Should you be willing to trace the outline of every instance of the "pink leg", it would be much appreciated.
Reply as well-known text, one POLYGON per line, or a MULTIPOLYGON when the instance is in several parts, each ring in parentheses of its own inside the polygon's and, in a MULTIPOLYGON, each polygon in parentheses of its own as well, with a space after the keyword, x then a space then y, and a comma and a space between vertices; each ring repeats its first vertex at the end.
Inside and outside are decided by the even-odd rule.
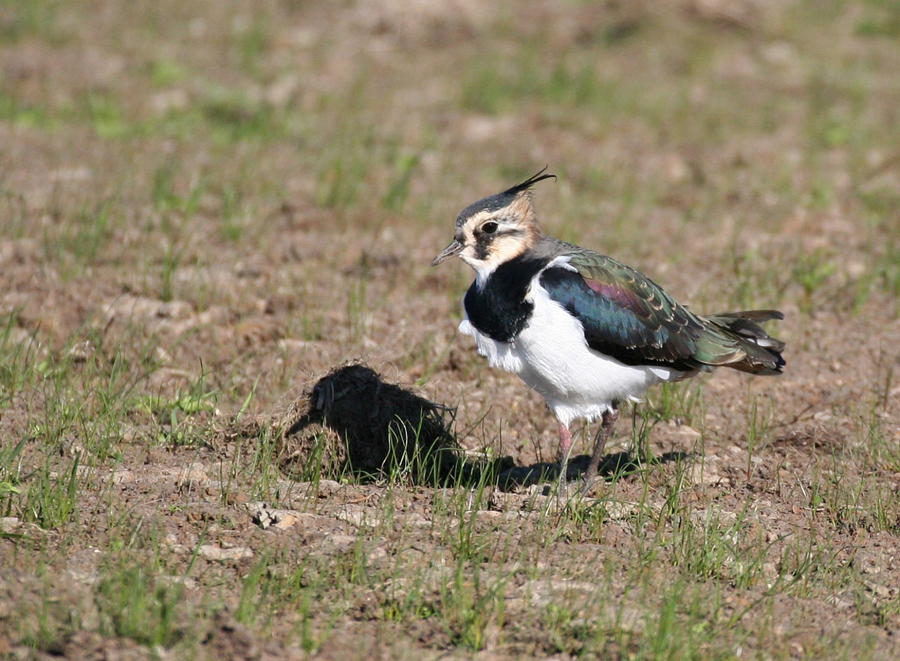
POLYGON ((567 426, 560 422, 559 425, 559 432, 560 440, 559 444, 560 452, 560 456, 559 460, 561 464, 568 462, 569 454, 572 444, 572 436, 567 426))

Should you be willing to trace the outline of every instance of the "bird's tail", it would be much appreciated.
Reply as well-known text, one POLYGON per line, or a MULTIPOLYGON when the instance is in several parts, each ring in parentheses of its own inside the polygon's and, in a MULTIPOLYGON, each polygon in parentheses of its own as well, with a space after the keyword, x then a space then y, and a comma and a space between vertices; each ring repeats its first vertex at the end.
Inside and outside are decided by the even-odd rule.
POLYGON ((713 366, 726 366, 745 372, 760 375, 776 375, 781 374, 786 363, 781 353, 785 348, 785 343, 768 335, 760 324, 766 321, 784 319, 783 313, 775 310, 755 310, 712 314, 704 317, 707 322, 706 332, 700 342, 701 348, 697 357, 701 362, 713 366))

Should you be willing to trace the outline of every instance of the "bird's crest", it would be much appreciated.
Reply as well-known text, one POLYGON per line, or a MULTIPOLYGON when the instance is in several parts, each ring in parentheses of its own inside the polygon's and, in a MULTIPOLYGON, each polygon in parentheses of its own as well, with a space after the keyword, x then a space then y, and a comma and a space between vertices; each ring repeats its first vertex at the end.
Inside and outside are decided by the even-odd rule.
POLYGON ((531 187, 536 183, 545 179, 556 178, 556 175, 546 174, 547 165, 542 170, 526 180, 501 192, 474 202, 464 209, 459 215, 456 222, 457 228, 462 228, 473 218, 477 218, 482 214, 490 214, 507 208, 518 217, 523 225, 533 227, 535 226, 535 216, 532 202, 531 187))
POLYGON ((556 179, 556 175, 552 174, 544 174, 548 168, 546 165, 543 169, 525 181, 510 188, 504 191, 501 195, 516 195, 521 192, 528 190, 535 184, 543 180, 551 178, 556 179))

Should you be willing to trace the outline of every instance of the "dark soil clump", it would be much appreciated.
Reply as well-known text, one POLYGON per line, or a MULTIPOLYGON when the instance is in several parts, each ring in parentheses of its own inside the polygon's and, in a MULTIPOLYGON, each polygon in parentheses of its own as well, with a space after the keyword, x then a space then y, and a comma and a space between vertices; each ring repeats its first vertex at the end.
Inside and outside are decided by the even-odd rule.
POLYGON ((308 473, 310 467, 320 466, 327 473, 350 471, 358 476, 385 477, 407 474, 414 483, 442 483, 470 472, 460 456, 460 448, 450 429, 453 418, 453 410, 434 403, 398 385, 387 382, 370 367, 360 364, 348 364, 335 369, 324 376, 292 406, 284 421, 282 467, 291 472, 308 473))

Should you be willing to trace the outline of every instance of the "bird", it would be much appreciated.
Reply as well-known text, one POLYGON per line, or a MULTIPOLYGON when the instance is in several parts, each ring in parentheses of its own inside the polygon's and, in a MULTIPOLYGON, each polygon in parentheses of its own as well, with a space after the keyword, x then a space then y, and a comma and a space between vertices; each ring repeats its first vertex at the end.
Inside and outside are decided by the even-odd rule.
POLYGON ((497 194, 476 201, 458 213, 453 240, 432 262, 433 267, 456 255, 475 270, 475 279, 462 299, 465 313, 458 331, 475 338, 477 351, 493 367, 518 375, 525 384, 542 396, 558 422, 560 476, 565 483, 572 440, 570 425, 579 418, 590 423, 601 420, 590 459, 582 475, 586 484, 597 474, 604 450, 624 402, 639 402, 647 389, 656 384, 678 381, 724 366, 755 375, 783 374, 785 343, 767 334, 761 323, 785 318, 778 310, 755 310, 699 315, 680 303, 647 276, 611 257, 544 235, 539 228, 532 187, 540 181, 557 177, 543 169, 532 177, 497 194))

